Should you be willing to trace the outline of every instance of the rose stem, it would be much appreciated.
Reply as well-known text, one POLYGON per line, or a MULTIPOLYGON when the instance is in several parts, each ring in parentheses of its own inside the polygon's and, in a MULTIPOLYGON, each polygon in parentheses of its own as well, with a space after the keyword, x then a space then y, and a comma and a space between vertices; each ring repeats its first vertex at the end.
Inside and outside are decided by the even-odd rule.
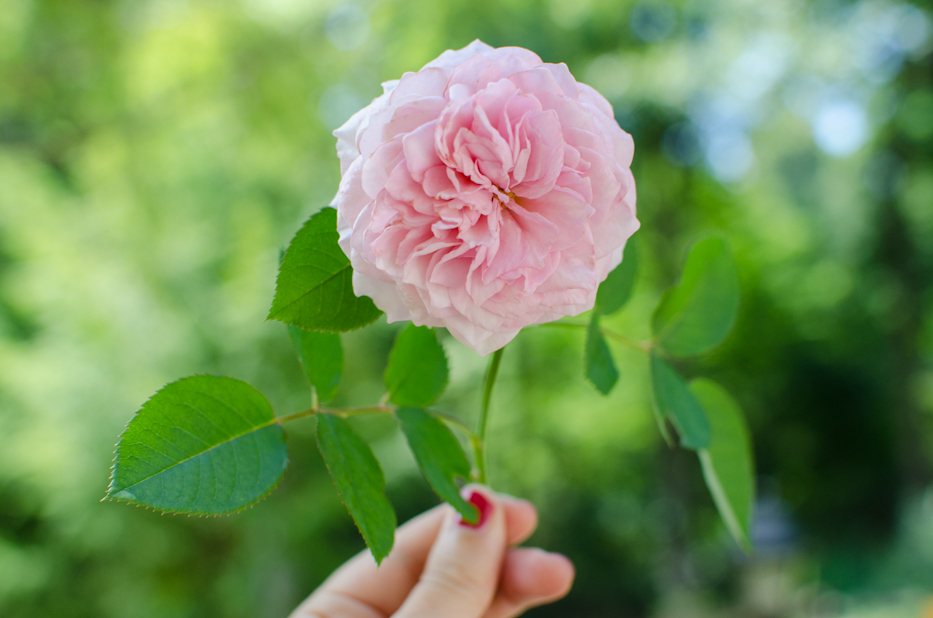
MULTIPOLYGON (((600 328, 603 335, 631 348, 645 352, 650 351, 655 344, 654 340, 645 341, 641 342, 630 339, 614 331, 604 328, 600 328)), ((571 322, 550 322, 538 325, 544 327, 575 329, 587 329, 587 324, 571 322)))
POLYGON ((485 446, 489 407, 493 389, 497 376, 504 347, 493 353, 485 379, 485 384, 477 431, 473 438, 473 443, 478 482, 485 484, 487 480, 486 471, 486 453, 485 446))
MULTIPOLYGON (((326 408, 316 407, 284 416, 277 417, 269 423, 282 423, 322 413, 328 413, 343 417, 360 415, 383 414, 390 414, 394 413, 395 408, 386 404, 378 404, 380 405, 355 408, 326 408)), ((476 440, 476 435, 473 430, 457 418, 449 414, 433 409, 426 409, 429 413, 461 431, 474 441, 476 440)))
POLYGON ((387 406, 368 406, 356 408, 312 408, 288 415, 277 417, 271 422, 282 423, 320 413, 328 413, 337 415, 343 417, 370 414, 378 414, 391 413, 393 409, 387 406))

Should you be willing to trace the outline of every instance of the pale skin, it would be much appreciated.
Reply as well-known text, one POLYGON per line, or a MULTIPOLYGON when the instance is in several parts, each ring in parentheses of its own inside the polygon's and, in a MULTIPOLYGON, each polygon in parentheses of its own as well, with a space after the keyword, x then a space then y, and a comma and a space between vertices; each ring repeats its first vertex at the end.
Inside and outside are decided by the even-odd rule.
POLYGON ((443 504, 412 519, 398 529, 393 550, 378 569, 368 550, 358 554, 334 573, 291 614, 292 618, 512 618, 532 607, 552 602, 567 595, 574 577, 574 568, 566 557, 534 548, 514 547, 529 537, 537 527, 537 511, 530 502, 494 492, 482 486, 472 486, 467 490, 481 493, 489 504, 483 524, 476 528, 463 525, 459 516, 450 506, 443 504))

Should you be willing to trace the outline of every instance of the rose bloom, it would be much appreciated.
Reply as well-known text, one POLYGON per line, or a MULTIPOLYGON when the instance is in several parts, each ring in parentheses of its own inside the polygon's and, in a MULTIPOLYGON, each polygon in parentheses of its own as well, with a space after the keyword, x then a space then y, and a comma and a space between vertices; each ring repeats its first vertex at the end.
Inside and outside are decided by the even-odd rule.
POLYGON ((342 178, 335 202, 341 246, 352 263, 354 293, 371 297, 390 322, 409 320, 417 325, 440 326, 483 356, 506 345, 522 328, 592 309, 598 286, 621 261, 625 242, 639 228, 635 210, 636 189, 630 169, 634 141, 617 125, 610 104, 590 86, 576 82, 565 65, 544 63, 536 54, 521 48, 493 48, 477 40, 462 50, 446 51, 419 71, 382 85, 385 92, 335 131, 342 178))

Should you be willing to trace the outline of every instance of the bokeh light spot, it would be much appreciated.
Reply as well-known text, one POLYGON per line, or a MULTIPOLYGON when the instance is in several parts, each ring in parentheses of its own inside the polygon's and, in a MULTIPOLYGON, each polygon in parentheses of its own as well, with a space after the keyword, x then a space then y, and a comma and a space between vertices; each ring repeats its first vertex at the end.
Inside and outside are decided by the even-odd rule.
POLYGON ((869 137, 869 129, 866 112, 863 106, 851 100, 834 100, 823 104, 816 113, 812 123, 812 131, 814 142, 824 152, 832 156, 841 157, 847 156, 853 153, 863 146, 869 137))
POLYGON ((662 152, 672 164, 681 167, 688 167, 694 165, 700 158, 702 153, 699 134, 695 127, 689 122, 681 122, 670 127, 665 131, 662 141, 662 152))
POLYGON ((751 169, 755 160, 754 151, 750 141, 746 135, 740 131, 726 131, 710 136, 706 149, 706 157, 710 168, 716 178, 723 182, 736 182, 742 179, 751 169))
POLYGON ((549 5, 549 13, 551 18, 554 23, 563 28, 570 29, 576 28, 583 24, 590 15, 592 7, 592 0, 550 0, 549 5))
POLYGON ((633 33, 640 39, 649 43, 658 42, 670 36, 674 31, 676 24, 676 11, 672 6, 664 2, 642 2, 635 5, 631 12, 630 25, 633 33))
POLYGON ((328 39, 336 48, 345 51, 356 49, 365 43, 370 31, 369 20, 365 12, 356 6, 348 5, 337 8, 328 15, 325 26, 325 32, 328 39))
POLYGON ((358 94, 345 84, 338 84, 327 89, 320 98, 317 110, 320 121, 329 129, 336 129, 365 105, 365 101, 358 94))

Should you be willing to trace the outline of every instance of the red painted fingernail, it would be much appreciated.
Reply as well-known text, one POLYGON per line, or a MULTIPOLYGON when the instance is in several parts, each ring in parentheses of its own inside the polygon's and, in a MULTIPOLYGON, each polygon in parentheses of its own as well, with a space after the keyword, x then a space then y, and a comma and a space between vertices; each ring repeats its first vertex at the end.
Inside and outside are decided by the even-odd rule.
POLYGON ((460 524, 466 527, 477 529, 483 526, 493 511, 493 504, 481 493, 473 489, 467 500, 475 506, 479 513, 479 518, 477 522, 473 524, 461 518, 460 524))

